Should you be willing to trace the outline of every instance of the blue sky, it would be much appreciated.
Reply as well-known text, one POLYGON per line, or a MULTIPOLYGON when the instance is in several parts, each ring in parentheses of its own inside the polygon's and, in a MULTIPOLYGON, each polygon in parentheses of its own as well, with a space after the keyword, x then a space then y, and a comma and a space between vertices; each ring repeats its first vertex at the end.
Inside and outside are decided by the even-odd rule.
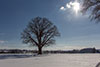
POLYGON ((22 43, 21 36, 20 34, 26 26, 31 19, 37 17, 37 16, 49 18, 48 19, 51 21, 58 27, 60 34, 61 32, 61 37, 57 38, 56 39, 56 45, 54 45, 50 47, 47 48, 50 49, 74 49, 86 47, 93 47, 100 48, 100 23, 97 24, 92 21, 88 18, 88 14, 84 15, 81 15, 79 12, 77 15, 72 11, 68 9, 64 10, 66 11, 60 10, 61 5, 62 6, 64 6, 71 0, 0 0, 0 48, 21 48, 25 49, 26 48, 32 48, 27 45, 22 43))

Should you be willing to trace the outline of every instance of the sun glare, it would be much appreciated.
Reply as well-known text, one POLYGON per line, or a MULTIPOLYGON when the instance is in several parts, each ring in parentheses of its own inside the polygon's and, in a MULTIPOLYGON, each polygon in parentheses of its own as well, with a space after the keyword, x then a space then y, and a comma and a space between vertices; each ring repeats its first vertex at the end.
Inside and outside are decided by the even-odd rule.
POLYGON ((65 7, 63 6, 60 7, 60 10, 67 10, 67 7, 70 11, 71 8, 73 12, 74 11, 77 15, 79 12, 81 8, 80 5, 81 4, 77 1, 79 0, 74 0, 76 1, 71 1, 68 3, 67 3, 65 7))
POLYGON ((73 4, 73 8, 76 13, 77 14, 80 9, 80 4, 78 2, 74 2, 73 4))
POLYGON ((74 9, 72 10, 77 14, 79 12, 80 8, 80 3, 76 0, 73 2, 72 1, 66 4, 66 7, 70 9, 74 9))

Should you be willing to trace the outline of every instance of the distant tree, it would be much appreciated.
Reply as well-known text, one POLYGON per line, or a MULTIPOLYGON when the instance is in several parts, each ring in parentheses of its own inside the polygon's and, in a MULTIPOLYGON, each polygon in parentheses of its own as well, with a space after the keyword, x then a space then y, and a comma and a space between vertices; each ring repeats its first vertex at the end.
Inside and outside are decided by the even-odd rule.
POLYGON ((55 43, 55 39, 53 39, 57 36, 60 36, 60 32, 59 34, 57 27, 54 25, 53 24, 53 23, 46 18, 36 17, 36 18, 31 20, 27 26, 28 27, 24 29, 24 30, 21 34, 22 36, 21 37, 23 41, 23 43, 28 44, 32 44, 30 45, 38 47, 38 54, 42 54, 42 47, 47 46, 48 46, 55 43))
POLYGON ((82 12, 84 13, 88 11, 90 9, 89 13, 90 11, 91 15, 90 16, 91 20, 96 20, 98 23, 100 20, 100 0, 83 0, 83 4, 82 8, 83 6, 82 12))
POLYGON ((98 51, 94 48, 96 47, 93 48, 93 53, 96 53, 98 51))

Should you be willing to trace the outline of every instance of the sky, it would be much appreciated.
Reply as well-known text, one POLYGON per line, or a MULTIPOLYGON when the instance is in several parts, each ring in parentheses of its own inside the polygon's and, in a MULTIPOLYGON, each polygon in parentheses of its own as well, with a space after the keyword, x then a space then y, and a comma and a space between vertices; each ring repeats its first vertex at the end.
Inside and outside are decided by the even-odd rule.
POLYGON ((21 33, 26 27, 26 26, 31 19, 37 17, 37 16, 44 17, 48 18, 55 25, 56 25, 61 35, 61 36, 56 38, 56 44, 49 47, 43 48, 46 49, 55 49, 59 50, 68 49, 79 49, 87 47, 95 47, 99 49, 100 47, 100 23, 96 24, 94 21, 90 21, 89 16, 88 18, 89 14, 88 13, 84 15, 80 14, 82 13, 77 13, 77 15, 73 12, 74 11, 69 9, 63 10, 60 9, 63 5, 65 8, 66 4, 71 0, 0 0, 0 49, 18 48, 25 49, 37 49, 25 44, 23 44, 21 38, 21 33))

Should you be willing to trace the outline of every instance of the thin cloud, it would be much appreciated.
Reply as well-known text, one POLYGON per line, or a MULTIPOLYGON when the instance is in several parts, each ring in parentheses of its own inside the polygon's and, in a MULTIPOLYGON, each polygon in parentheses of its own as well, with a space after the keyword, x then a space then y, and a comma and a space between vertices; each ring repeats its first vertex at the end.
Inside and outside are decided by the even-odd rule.
POLYGON ((8 41, 0 40, 1 45, 2 44, 8 41))
POLYGON ((66 10, 66 9, 63 5, 62 7, 61 5, 60 10, 66 10))
POLYGON ((66 7, 70 8, 72 7, 68 4, 66 4, 66 7))

